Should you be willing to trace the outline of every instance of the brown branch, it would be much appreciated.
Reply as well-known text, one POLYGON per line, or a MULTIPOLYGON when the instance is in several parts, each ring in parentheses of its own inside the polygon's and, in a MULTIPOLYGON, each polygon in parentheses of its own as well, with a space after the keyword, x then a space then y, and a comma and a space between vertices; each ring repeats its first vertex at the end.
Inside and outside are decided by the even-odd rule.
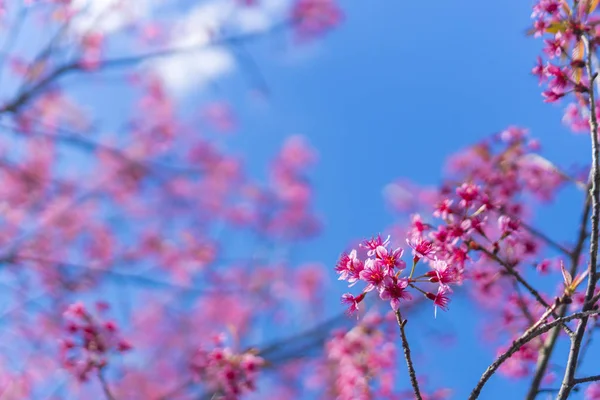
POLYGON ((121 279, 152 285, 164 287, 191 293, 204 294, 220 294, 239 291, 239 289, 229 288, 221 288, 218 290, 212 291, 195 286, 178 283, 173 281, 163 280, 139 274, 135 274, 112 268, 119 260, 112 260, 104 266, 96 266, 51 259, 46 258, 35 255, 31 255, 16 253, 0 260, 0 262, 4 262, 17 265, 19 261, 29 261, 51 266, 53 265, 89 271, 95 273, 112 276, 121 279))
POLYGON ((486 383, 501 365, 524 345, 535 338, 557 326, 573 320, 587 318, 592 315, 596 315, 600 313, 598 310, 590 310, 592 311, 581 312, 557 319, 542 325, 532 330, 530 329, 513 342, 511 346, 494 361, 486 370, 483 374, 468 398, 468 400, 473 400, 477 399, 486 383))
MULTIPOLYGON (((536 321, 528 308, 527 304, 524 299, 524 298, 517 281, 515 279, 513 282, 513 287, 517 295, 517 303, 520 309, 528 323, 530 327, 535 325, 536 321)), ((541 344, 543 345, 543 340, 541 337, 540 340, 541 344)), ((551 309, 546 309, 549 310, 554 311, 551 309)), ((543 320, 540 321, 543 322, 543 320)))
POLYGON ((545 234, 532 226, 527 224, 520 220, 520 225, 531 234, 537 238, 545 242, 549 246, 569 257, 572 255, 572 252, 557 242, 555 241, 545 234))
MULTIPOLYGON (((264 36, 270 34, 286 29, 296 22, 293 20, 287 20, 273 26, 265 31, 249 33, 239 35, 216 38, 210 42, 197 45, 165 49, 144 54, 125 57, 104 60, 98 65, 98 70, 106 70, 114 68, 119 68, 138 64, 144 61, 184 54, 203 50, 210 47, 219 46, 234 45, 251 41, 264 36)), ((58 67, 36 83, 20 92, 15 99, 0 107, 0 114, 7 113, 16 113, 31 100, 50 85, 71 73, 85 71, 84 67, 81 62, 77 60, 62 65, 58 67)))
POLYGON ((549 246, 562 253, 567 256, 572 257, 572 251, 568 249, 551 238, 543 232, 525 222, 518 216, 508 212, 503 206, 498 211, 498 215, 505 215, 510 217, 514 219, 518 219, 521 227, 535 237, 546 243, 549 246))
MULTIPOLYGON (((149 160, 147 161, 137 159, 129 155, 126 151, 92 139, 84 136, 81 133, 69 131, 63 128, 56 126, 50 126, 42 122, 29 118, 32 121, 44 126, 42 127, 55 131, 51 133, 40 130, 29 128, 26 133, 42 136, 49 139, 53 139, 66 145, 70 145, 74 147, 93 152, 98 151, 103 151, 110 154, 127 165, 138 166, 149 172, 153 172, 154 167, 183 174, 198 174, 204 171, 202 169, 185 166, 176 166, 164 164, 149 160)), ((18 135, 23 132, 21 127, 0 123, 1 128, 18 135)), ((19 136, 27 138, 36 136, 24 135, 19 136)))
MULTIPOLYGON (((540 293, 527 282, 511 264, 503 260, 495 254, 487 249, 483 246, 473 241, 477 246, 478 250, 482 251, 484 253, 490 258, 498 263, 524 287, 528 290, 531 295, 536 299, 536 301, 547 309, 551 309, 551 315, 555 318, 560 318, 554 310, 549 303, 544 300, 540 293)), ((572 335, 573 333, 571 329, 567 326, 563 324, 563 328, 568 335, 572 335)))
MULTIPOLYGON (((569 386, 571 387, 571 390, 576 392, 578 389, 576 386, 583 383, 599 381, 600 379, 600 375, 596 375, 594 376, 590 376, 582 378, 577 378, 573 379, 569 386)), ((543 390, 539 390, 538 393, 547 392, 558 392, 561 390, 559 389, 545 389, 543 390)))
POLYGON ((409 373, 409 375, 414 394, 417 400, 422 400, 422 398, 417 380, 413 362, 411 356, 411 352, 407 337, 405 331, 405 327, 407 320, 402 318, 400 311, 398 309, 395 313, 398 325, 399 325, 400 329, 402 345, 409 373))
POLYGON ((498 263, 524 287, 528 290, 531 295, 535 298, 537 302, 547 308, 551 306, 542 298, 542 297, 538 291, 534 288, 515 270, 514 266, 507 262, 503 260, 495 254, 483 246, 475 242, 473 242, 477 245, 478 249, 488 256, 490 258, 498 263))
POLYGON ((103 391, 107 400, 116 400, 116 398, 112 393, 108 384, 103 374, 102 369, 98 369, 98 377, 103 391))
MULTIPOLYGON (((534 400, 540 391, 540 386, 547 369, 548 364, 560 333, 560 329, 554 327, 548 335, 545 341, 544 345, 539 354, 534 375, 528 392, 526 396, 526 400, 534 400)), ((586 190, 586 194, 583 211, 581 217, 576 244, 571 256, 571 262, 570 271, 571 276, 575 276, 587 236, 587 230, 589 215, 591 208, 591 198, 586 190)), ((560 317, 564 317, 568 310, 568 304, 563 304, 559 309, 558 313, 560 317)))
POLYGON ((585 357, 593 341, 594 331, 598 326, 598 320, 596 319, 593 324, 588 330, 588 336, 586 341, 582 345, 578 362, 578 367, 580 367, 583 363, 585 357))
MULTIPOLYGON (((581 40, 585 40, 588 59, 587 58, 586 68, 589 79, 588 93, 590 114, 589 118, 592 153, 592 186, 591 190, 592 200, 592 226, 590 240, 590 258, 588 268, 588 282, 585 299, 582 309, 583 312, 591 310, 594 306, 593 299, 596 286, 597 278, 596 274, 598 249, 600 216, 600 146, 598 136, 598 122, 596 114, 596 105, 594 89, 594 82, 598 74, 593 72, 592 63, 592 53, 594 50, 593 46, 588 39, 582 36, 581 40)), ((572 385, 577 366, 582 341, 587 327, 588 316, 580 320, 576 330, 575 335, 572 339, 565 371, 560 390, 557 396, 557 400, 563 400, 567 399, 574 385, 572 385)))
POLYGON ((573 380, 574 385, 575 384, 579 384, 588 382, 599 381, 600 379, 600 375, 594 375, 596 376, 591 376, 583 378, 577 378, 573 380))

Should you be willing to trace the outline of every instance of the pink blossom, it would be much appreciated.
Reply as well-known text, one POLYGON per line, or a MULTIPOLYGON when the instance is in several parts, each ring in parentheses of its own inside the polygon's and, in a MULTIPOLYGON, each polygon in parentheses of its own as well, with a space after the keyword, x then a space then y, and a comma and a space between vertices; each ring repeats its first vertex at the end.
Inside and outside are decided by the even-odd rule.
POLYGON ((380 260, 368 259, 365 263, 365 267, 360 273, 360 279, 370 284, 364 290, 368 292, 376 288, 380 288, 383 282, 385 277, 389 275, 391 271, 390 267, 380 260))
POLYGON ((460 278, 459 274, 455 267, 451 266, 447 261, 436 259, 430 265, 433 270, 426 273, 426 276, 430 276, 430 282, 439 282, 441 286, 446 287, 448 291, 451 291, 448 286, 448 285, 452 283, 456 283, 460 278))
POLYGON ((367 255, 371 257, 371 256, 375 255, 376 249, 381 246, 385 247, 389 244, 390 238, 389 234, 388 237, 384 240, 383 241, 381 237, 382 236, 378 235, 377 236, 367 240, 364 241, 358 246, 363 247, 368 249, 367 255))
MULTIPOLYGON (((548 23, 544 20, 543 19, 539 19, 535 21, 534 22, 534 31, 535 29, 534 37, 541 37, 545 32, 548 27, 548 23)), ((537 59, 541 61, 540 57, 537 59)), ((538 75, 538 74, 534 72, 534 74, 538 75)))
POLYGON ((405 268, 406 266, 405 262, 401 259, 404 250, 401 248, 397 248, 393 251, 389 251, 385 246, 379 246, 375 249, 376 253, 377 259, 381 261, 385 266, 391 269, 397 268, 401 270, 405 268))
POLYGON ((383 284, 383 288, 380 293, 380 298, 383 300, 390 301, 390 304, 393 310, 397 311, 400 305, 400 300, 402 299, 406 300, 411 299, 411 295, 406 290, 409 283, 407 279, 401 279, 389 275, 384 278, 383 284))
POLYGON ((447 286, 440 285, 438 288, 437 295, 429 292, 426 295, 426 297, 434 302, 435 307, 434 311, 434 315, 437 316, 437 309, 438 307, 445 311, 447 311, 450 299, 447 295, 449 291, 447 286))
POLYGON ((202 348, 198 349, 191 360, 191 368, 197 378, 207 385, 210 390, 222 393, 226 399, 239 399, 242 395, 256 390, 256 382, 261 368, 264 364, 264 360, 250 351, 237 354, 230 348, 221 346, 208 350, 202 348))
POLYGON ((556 89, 551 89, 543 92, 542 91, 542 96, 546 98, 545 99, 544 101, 549 103, 556 102, 566 95, 566 93, 561 92, 556 89))
POLYGON ((80 381, 86 381, 94 370, 99 370, 106 367, 109 362, 109 357, 112 352, 118 352, 122 353, 130 351, 133 347, 130 343, 119 335, 117 325, 112 321, 103 322, 86 310, 82 303, 75 303, 69 307, 65 314, 68 337, 61 339, 60 356, 63 367, 69 371, 80 381))
POLYGON ((454 202, 450 199, 444 199, 437 205, 433 215, 438 218, 442 218, 443 220, 447 220, 452 213, 452 209, 451 207, 453 203, 454 202))
POLYGON ((465 208, 471 206, 474 201, 479 198, 480 194, 480 189, 477 185, 468 183, 464 183, 460 186, 456 190, 457 195, 461 198, 460 205, 465 208))
POLYGON ((560 8, 560 4, 558 0, 539 0, 533 7, 532 17, 548 15, 553 15, 559 12, 560 8))
MULTIPOLYGON (((537 352, 533 346, 532 342, 524 345, 505 362, 500 366, 499 371, 503 374, 512 378, 521 378, 528 375, 531 367, 534 365, 537 360, 537 352)), ((498 350, 498 354, 499 354, 505 351, 505 347, 498 350)))
POLYGON ((548 39, 544 41, 546 46, 544 47, 544 51, 551 59, 556 57, 560 57, 562 55, 564 46, 566 45, 566 40, 561 32, 557 32, 554 39, 548 39))
POLYGON ((416 237, 411 240, 407 239, 407 243, 413 250, 412 254, 418 258, 426 258, 433 259, 433 254, 435 254, 435 249, 433 243, 421 237, 416 237))
POLYGON ((416 214, 411 217, 413 231, 420 234, 426 231, 431 229, 431 225, 427 224, 423 222, 421 216, 418 214, 416 214))
POLYGON ((515 231, 519 230, 519 221, 509 217, 505 215, 503 215, 498 218, 498 224, 501 231, 504 236, 508 235, 515 231))
POLYGON ((354 285, 360 278, 360 272, 364 270, 364 265, 362 261, 358 259, 356 250, 352 250, 349 254, 344 253, 340 258, 336 266, 336 271, 340 275, 338 279, 341 280, 347 280, 350 284, 350 286, 354 285))
POLYGON ((355 297, 352 294, 348 293, 342 295, 342 300, 341 300, 343 304, 347 304, 349 308, 348 307, 347 313, 349 314, 353 314, 358 311, 359 307, 359 303, 363 300, 366 294, 366 292, 362 292, 359 296, 355 297))
POLYGON ((295 22, 297 32, 300 37, 309 38, 323 34, 335 27, 342 21, 343 15, 342 11, 337 5, 334 0, 297 0, 291 12, 292 18, 295 22))
POLYGON ((596 382, 593 382, 586 388, 585 393, 585 400, 600 400, 600 383, 596 382))

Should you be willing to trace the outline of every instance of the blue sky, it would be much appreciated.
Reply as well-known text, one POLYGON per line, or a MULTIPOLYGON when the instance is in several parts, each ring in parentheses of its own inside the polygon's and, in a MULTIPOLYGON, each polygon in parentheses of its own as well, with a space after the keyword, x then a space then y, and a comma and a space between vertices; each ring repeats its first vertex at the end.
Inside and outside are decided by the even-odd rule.
MULTIPOLYGON (((266 114, 256 113, 252 107, 240 108, 243 120, 239 139, 258 153, 272 154, 278 145, 276 138, 291 133, 304 133, 320 153, 320 162, 314 175, 317 192, 317 207, 325 217, 326 231, 318 240, 302 248, 303 253, 333 265, 337 256, 350 241, 377 233, 392 222, 392 214, 385 207, 381 189, 399 176, 424 184, 438 183, 447 155, 510 125, 524 126, 542 141, 543 155, 563 166, 587 164, 589 137, 571 134, 561 123, 563 105, 544 104, 536 78, 529 74, 542 43, 524 34, 529 25, 532 1, 483 2, 474 0, 412 2, 376 0, 368 3, 354 1, 344 2, 347 22, 320 43, 304 50, 310 57, 302 62, 290 62, 270 45, 276 38, 254 46, 253 51, 272 91, 266 114)), ((449 386, 456 389, 454 398, 465 398, 496 352, 481 341, 481 312, 465 298, 456 298, 449 312, 434 320, 428 310, 409 325, 409 334, 417 353, 417 367, 424 365, 435 386, 449 386), (419 334, 426 329, 459 332, 460 339, 455 347, 429 346, 435 337, 419 334)), ((560 240, 573 240, 581 207, 581 195, 572 190, 565 190, 556 205, 538 212, 536 224, 560 240)), ((483 394, 482 399, 522 398, 526 383, 496 378, 490 381, 483 394)), ((338 309, 337 296, 346 291, 345 285, 332 283, 331 313, 338 309)), ((566 356, 566 349, 562 348, 556 361, 566 356)))
MULTIPOLYGON (((249 80, 240 72, 218 82, 203 94, 183 101, 182 109, 193 110, 200 101, 216 97, 231 101, 240 118, 240 129, 233 141, 236 150, 246 155, 250 169, 258 175, 265 173, 265 163, 276 153, 285 137, 291 134, 304 134, 319 152, 320 160, 313 174, 316 193, 316 207, 324 218, 325 231, 318 239, 297 247, 303 259, 322 261, 331 267, 328 314, 335 315, 341 310, 338 299, 347 289, 344 284, 335 282, 333 267, 339 254, 352 241, 376 234, 393 222, 393 216, 385 205, 382 192, 385 185, 401 177, 423 184, 436 184, 442 175, 444 162, 448 155, 510 125, 526 126, 542 142, 543 154, 560 165, 585 164, 590 156, 588 136, 571 134, 561 124, 563 106, 543 104, 540 89, 530 71, 540 50, 540 41, 524 35, 530 25, 531 1, 508 0, 503 2, 474 0, 436 1, 348 0, 343 3, 347 21, 319 42, 292 49, 281 36, 268 37, 247 46, 271 90, 266 101, 257 102, 248 94, 249 80)), ((435 318, 429 308, 409 323, 408 330, 416 355, 417 370, 422 365, 435 388, 446 386, 456 389, 454 398, 464 399, 496 352, 481 341, 481 312, 465 297, 456 297, 449 312, 435 318), (461 336, 456 346, 429 345, 437 339, 433 331, 458 332, 461 336)), ((536 225, 560 240, 572 240, 581 207, 581 194, 567 189, 556 205, 537 213, 536 225)), ((101 79, 102 85, 92 85, 94 100, 112 107, 102 107, 108 119, 123 120, 130 110, 117 106, 127 98, 108 97, 114 88, 101 79)), ((521 398, 526 386, 522 383, 495 378, 488 384, 481 399, 521 398)))

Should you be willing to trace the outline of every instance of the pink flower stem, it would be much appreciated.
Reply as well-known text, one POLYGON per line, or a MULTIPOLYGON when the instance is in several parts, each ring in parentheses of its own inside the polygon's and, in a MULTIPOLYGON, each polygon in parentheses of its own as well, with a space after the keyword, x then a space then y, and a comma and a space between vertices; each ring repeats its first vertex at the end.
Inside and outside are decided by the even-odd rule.
POLYGON ((417 290, 423 294, 425 295, 428 293, 417 286, 412 283, 409 283, 409 286, 417 290))
POLYGON ((408 279, 411 280, 415 271, 416 266, 419 260, 419 259, 416 255, 413 259, 413 262, 410 274, 408 279))

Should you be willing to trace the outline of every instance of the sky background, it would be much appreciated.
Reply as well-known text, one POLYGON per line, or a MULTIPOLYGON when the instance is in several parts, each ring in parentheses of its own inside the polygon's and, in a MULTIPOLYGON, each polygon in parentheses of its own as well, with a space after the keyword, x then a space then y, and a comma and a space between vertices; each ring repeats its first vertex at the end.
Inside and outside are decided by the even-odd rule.
MULTIPOLYGON (((401 177, 423 184, 434 184, 439 181, 448 155, 511 125, 527 127, 541 141, 544 156, 562 166, 586 163, 589 157, 589 137, 570 133, 561 123, 564 106, 544 104, 537 81, 530 73, 542 43, 524 34, 530 23, 532 1, 484 2, 473 0, 411 2, 375 0, 371 2, 345 1, 346 21, 339 29, 292 60, 272 49, 268 40, 252 51, 272 91, 266 114, 257 113, 253 107, 242 108, 240 142, 258 154, 273 154, 279 143, 278 138, 290 133, 303 133, 319 151, 320 161, 314 175, 318 208, 325 217, 325 232, 317 241, 301 248, 304 255, 311 254, 333 266, 338 255, 353 239, 372 236, 391 224, 394 218, 385 204, 382 191, 385 185, 401 177)), ((432 387, 455 387, 454 399, 465 398, 493 358, 496 350, 482 340, 481 325, 483 314, 468 299, 457 297, 448 312, 434 319, 428 308, 409 325, 410 340, 417 354, 417 367, 425 363, 432 387), (436 332, 460 332, 456 345, 448 347, 436 332)), ((581 196, 574 190, 564 190, 556 205, 538 211, 535 223, 559 240, 573 240, 582 203, 581 196)), ((500 399, 523 398, 527 382, 494 378, 487 385, 481 399, 500 399)), ((331 271, 333 299, 347 290, 343 283, 336 285, 331 271)), ((338 302, 332 302, 332 314, 339 310, 338 302)), ((597 367, 587 365, 587 371, 598 373, 597 367)), ((588 360, 600 355, 594 348, 588 360)), ((561 359, 566 355, 565 348, 559 348, 561 359)), ((575 393, 572 398, 583 398, 575 393)))
MULTIPOLYGON (((317 42, 291 47, 288 39, 277 33, 246 45, 243 54, 250 54, 257 67, 249 75, 246 60, 240 69, 239 57, 218 49, 197 55, 196 63, 160 64, 158 70, 171 75, 172 89, 179 95, 181 112, 192 112, 198 105, 215 98, 230 101, 240 122, 232 147, 246 158, 248 167, 254 175, 266 177, 266 164, 290 134, 304 134, 320 155, 312 176, 316 193, 316 208, 325 220, 324 233, 312 242, 300 244, 293 254, 302 254, 302 259, 317 260, 329 265, 331 282, 327 315, 340 313, 339 296, 348 290, 345 284, 336 282, 333 267, 338 256, 351 242, 376 234, 392 224, 394 216, 384 202, 383 187, 401 177, 426 186, 440 181, 447 156, 511 125, 526 127, 542 142, 543 155, 562 167, 586 163, 589 158, 589 137, 570 133, 560 122, 565 104, 551 105, 543 103, 540 86, 530 72, 541 47, 541 41, 526 36, 533 2, 516 0, 498 1, 464 0, 442 1, 344 0, 345 21, 339 28, 317 42), (270 93, 259 100, 251 89, 258 75, 263 77, 270 93), (189 67, 201 62, 204 69, 189 67), (183 64, 192 69, 178 70, 183 64)), ((409 322, 408 332, 415 354, 416 369, 425 364, 432 388, 453 387, 456 400, 465 398, 494 357, 495 349, 482 341, 482 312, 464 297, 457 296, 448 311, 433 319, 433 310, 428 308, 409 322), (461 332, 456 345, 449 347, 438 332, 461 332)), ((573 240, 582 203, 581 194, 567 188, 554 206, 537 211, 535 224, 560 241, 573 240)), ((109 120, 122 121, 130 111, 125 105, 132 98, 108 96, 114 91, 109 74, 100 80, 89 79, 84 83, 94 90, 79 93, 83 104, 94 101, 109 120)), ((526 383, 496 377, 488 383, 481 399, 522 399, 526 383)), ((278 18, 280 0, 264 0, 270 5, 264 16, 251 15, 235 26, 267 26, 278 18)), ((201 20, 208 25, 227 14, 220 6, 211 6, 186 23, 194 29, 201 20)), ((181 1, 182 8, 191 7, 195 2, 181 1)), ((591 365, 583 371, 598 373, 591 365)), ((600 355, 596 348, 588 360, 600 355)), ((559 348, 561 359, 565 358, 565 349, 559 348)))

